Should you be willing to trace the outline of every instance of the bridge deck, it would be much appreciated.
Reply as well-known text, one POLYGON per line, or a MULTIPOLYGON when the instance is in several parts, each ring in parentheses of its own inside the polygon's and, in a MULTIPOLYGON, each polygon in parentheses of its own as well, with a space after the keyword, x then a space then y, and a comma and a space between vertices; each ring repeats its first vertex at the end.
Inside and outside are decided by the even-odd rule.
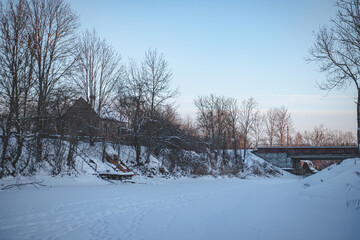
POLYGON ((334 154, 357 155, 359 154, 358 147, 354 146, 340 146, 342 147, 336 146, 332 146, 330 147, 261 147, 257 148, 256 152, 259 153, 286 153, 292 155, 315 155, 330 154, 334 154))

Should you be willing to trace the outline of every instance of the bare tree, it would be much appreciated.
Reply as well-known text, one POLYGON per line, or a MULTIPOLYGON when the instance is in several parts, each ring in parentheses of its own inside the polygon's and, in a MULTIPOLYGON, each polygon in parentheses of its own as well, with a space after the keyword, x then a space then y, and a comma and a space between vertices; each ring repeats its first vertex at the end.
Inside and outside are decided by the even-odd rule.
POLYGON ((24 117, 25 115, 28 88, 30 88, 31 82, 31 60, 29 48, 29 40, 27 32, 28 28, 29 10, 29 6, 25 0, 11 0, 1 9, 0 18, 0 102, 2 106, 1 113, 6 118, 2 123, 2 143, 1 166, 0 178, 4 173, 5 163, 10 161, 14 172, 17 167, 17 163, 22 153, 23 139, 21 135, 20 117, 22 106, 24 106, 24 117), (16 154, 9 153, 8 149, 9 145, 9 141, 12 133, 15 133, 13 129, 16 129, 16 154))
POLYGON ((109 104, 109 100, 113 97, 116 91, 115 85, 121 78, 124 69, 120 63, 121 60, 120 55, 116 54, 113 48, 107 44, 105 40, 100 38, 94 29, 92 32, 86 30, 80 39, 77 48, 77 55, 79 59, 77 66, 78 75, 75 78, 75 82, 85 99, 99 115, 104 104, 109 104))
POLYGON ((247 143, 249 135, 249 134, 251 130, 256 119, 257 111, 256 112, 257 103, 254 98, 250 98, 242 101, 242 106, 240 109, 239 124, 240 122, 240 129, 243 136, 243 145, 244 149, 243 156, 243 161, 245 161, 246 157, 246 153, 248 142, 247 143))
POLYGON ((310 57, 307 61, 319 63, 321 71, 327 73, 327 78, 325 82, 318 84, 321 90, 329 91, 336 88, 339 89, 345 88, 353 83, 358 93, 357 100, 357 142, 360 149, 360 87, 359 83, 360 71, 360 64, 359 60, 360 56, 360 29, 359 25, 360 11, 360 0, 339 0, 335 3, 338 8, 335 18, 331 19, 331 27, 322 26, 316 34, 316 39, 314 44, 310 51, 310 57))
POLYGON ((266 113, 266 120, 265 118, 266 129, 267 141, 270 147, 274 145, 275 143, 278 145, 285 146, 285 145, 290 143, 291 139, 291 135, 293 131, 293 128, 291 115, 288 111, 283 105, 282 107, 278 108, 273 108, 269 109, 266 113))
POLYGON ((130 135, 131 140, 136 152, 136 162, 137 166, 142 165, 141 156, 141 141, 143 137, 143 127, 145 123, 146 111, 145 112, 146 87, 146 83, 141 71, 138 67, 134 61, 130 61, 130 63, 126 69, 124 76, 124 85, 121 85, 118 89, 119 92, 117 100, 117 108, 125 117, 128 123, 130 135))
MULTIPOLYGON (((84 98, 98 114, 99 118, 105 105, 110 105, 116 94, 116 84, 118 84, 121 79, 124 69, 120 63, 121 59, 111 46, 109 46, 105 40, 100 38, 94 28, 92 32, 86 30, 80 38, 76 49, 78 60, 76 65, 77 67, 77 73, 74 78, 74 80, 76 87, 84 98)), ((98 134, 99 122, 100 119, 96 119, 95 126, 92 126, 94 131, 91 137, 90 135, 90 144, 93 145, 98 134)))
POLYGON ((142 75, 145 79, 146 95, 146 104, 148 112, 149 121, 150 125, 148 131, 147 154, 148 152, 146 162, 149 163, 150 159, 150 155, 153 150, 153 144, 154 132, 155 130, 153 126, 154 117, 155 113, 161 110, 160 108, 164 107, 167 101, 177 96, 178 94, 178 89, 172 90, 170 86, 172 76, 172 72, 167 61, 162 53, 158 53, 156 49, 155 50, 149 49, 145 54, 145 58, 142 64, 142 75))
POLYGON ((210 152, 210 161, 213 167, 216 167, 218 163, 218 159, 219 151, 221 148, 224 150, 226 142, 226 131, 228 127, 228 102, 227 98, 216 96, 212 94, 210 96, 198 97, 194 102, 194 103, 198 110, 197 115, 197 120, 198 126, 204 136, 205 141, 208 143, 210 152), (214 153, 214 160, 213 162, 212 155, 214 153))
POLYGON ((275 126, 276 130, 276 134, 277 142, 278 145, 284 146, 289 144, 289 140, 290 134, 293 131, 291 114, 288 111, 284 106, 283 106, 279 108, 275 108, 276 118, 275 126))
POLYGON ((302 142, 304 145, 308 145, 311 146, 312 144, 312 132, 307 130, 306 130, 301 134, 302 136, 302 142))
POLYGON ((131 60, 124 76, 124 84, 118 88, 122 92, 118 95, 120 110, 126 116, 129 122, 132 135, 132 139, 136 150, 136 154, 137 164, 141 164, 141 144, 145 144, 147 148, 146 163, 149 163, 151 153, 153 153, 155 146, 154 141, 158 136, 155 134, 162 132, 156 130, 159 126, 160 116, 165 111, 169 99, 174 98, 178 93, 177 89, 172 91, 170 84, 172 73, 163 54, 159 54, 156 50, 149 49, 145 54, 145 57, 140 67, 138 67, 134 60, 131 60))
POLYGON ((216 115, 216 129, 217 131, 215 141, 216 139, 217 152, 218 152, 219 149, 222 149, 223 159, 224 162, 225 160, 225 151, 227 147, 227 137, 228 121, 228 99, 224 97, 218 97, 217 101, 215 101, 216 115))
POLYGON ((294 139, 294 145, 297 146, 302 146, 304 144, 303 135, 299 132, 297 132, 294 139))
POLYGON ((238 131, 239 133, 239 119, 240 115, 239 108, 237 102, 237 100, 231 97, 228 101, 228 125, 230 129, 230 133, 232 145, 232 147, 234 151, 234 155, 236 163, 238 162, 238 154, 239 136, 238 131))
POLYGON ((199 96, 195 101, 194 99, 194 103, 197 108, 197 125, 209 146, 210 156, 210 162, 212 162, 212 159, 211 154, 215 152, 215 136, 216 132, 215 127, 215 120, 216 116, 215 107, 214 100, 215 102, 215 96, 213 95, 208 96, 210 97, 203 97, 199 96))
POLYGON ((265 116, 258 111, 256 113, 255 111, 255 116, 254 123, 252 127, 252 135, 254 139, 255 143, 255 147, 257 147, 264 142, 264 130, 265 132, 264 124, 266 119, 265 116))
POLYGON ((276 109, 272 108, 266 111, 266 127, 267 141, 270 147, 272 147, 275 142, 276 130, 276 109))
POLYGON ((30 33, 32 40, 32 52, 35 60, 34 67, 34 71, 36 83, 35 86, 37 98, 37 127, 36 131, 39 135, 37 139, 36 150, 36 157, 37 161, 41 161, 42 157, 42 144, 41 137, 44 127, 48 109, 48 102, 54 90, 60 82, 68 78, 72 74, 74 65, 76 61, 75 45, 76 41, 76 32, 78 25, 77 17, 72 11, 69 4, 62 0, 31 0, 30 7, 30 33))
POLYGON ((322 146, 326 145, 328 133, 328 129, 325 129, 323 124, 318 125, 320 126, 315 126, 312 132, 311 138, 312 140, 312 145, 315 146, 322 146))

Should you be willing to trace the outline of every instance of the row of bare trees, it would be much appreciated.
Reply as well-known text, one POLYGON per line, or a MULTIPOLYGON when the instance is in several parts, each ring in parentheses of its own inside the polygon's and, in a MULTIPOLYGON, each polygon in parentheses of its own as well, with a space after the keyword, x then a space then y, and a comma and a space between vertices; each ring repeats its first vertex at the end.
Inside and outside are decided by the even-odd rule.
POLYGON ((238 150, 241 147, 248 149, 250 135, 254 131, 256 124, 260 119, 260 112, 257 108, 257 103, 253 97, 243 101, 240 107, 239 107, 235 98, 228 98, 211 94, 210 96, 199 96, 194 102, 197 108, 197 124, 200 134, 208 145, 208 148, 210 152, 210 160, 213 166, 218 165, 218 158, 221 149, 224 156, 226 149, 233 149, 235 161, 241 164, 246 157, 246 151, 243 151, 243 156, 239 155, 238 150))
POLYGON ((243 156, 238 156, 238 149, 245 149, 261 146, 299 146, 303 145, 312 146, 347 146, 356 144, 355 138, 351 132, 334 131, 327 129, 322 125, 314 127, 313 131, 295 132, 291 114, 284 106, 277 108, 272 108, 263 113, 258 109, 258 105, 255 98, 244 99, 239 107, 235 98, 228 98, 211 94, 212 95, 198 97, 194 102, 197 108, 197 118, 196 123, 199 130, 199 134, 208 145, 214 165, 217 163, 220 150, 230 149, 234 149, 234 157, 241 162, 246 158, 246 151, 243 151, 243 156))
POLYGON ((356 139, 352 132, 344 132, 340 130, 333 130, 325 128, 323 124, 318 125, 320 126, 315 126, 312 130, 308 131, 306 130, 302 132, 297 132, 293 139, 293 145, 298 146, 304 146, 302 145, 309 146, 356 146, 356 139))
MULTIPOLYGON (((197 123, 200 130, 205 139, 208 139, 210 149, 215 152, 215 158, 217 158, 216 152, 220 149, 232 148, 237 150, 240 146, 246 149, 250 146, 255 147, 265 144, 271 146, 289 144, 290 139, 290 135, 293 131, 293 128, 291 115, 285 107, 275 108, 270 109, 263 115, 258 108, 258 104, 254 98, 250 98, 242 101, 241 105, 239 106, 236 99, 212 95, 199 97, 194 102, 198 110, 197 119, 197 123)), ((244 152, 243 158, 247 157, 244 152)), ((236 152, 234 153, 237 157, 236 152)))

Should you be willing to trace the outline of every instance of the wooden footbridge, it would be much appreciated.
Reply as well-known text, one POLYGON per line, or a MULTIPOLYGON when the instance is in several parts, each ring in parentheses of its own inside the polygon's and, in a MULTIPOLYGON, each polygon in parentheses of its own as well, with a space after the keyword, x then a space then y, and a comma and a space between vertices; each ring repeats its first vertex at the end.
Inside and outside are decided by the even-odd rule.
POLYGON ((301 167, 300 160, 343 160, 349 158, 360 157, 358 147, 354 146, 340 146, 318 147, 300 146, 302 147, 260 147, 254 150, 253 153, 267 161, 276 166, 295 173, 298 173, 298 171, 301 167))

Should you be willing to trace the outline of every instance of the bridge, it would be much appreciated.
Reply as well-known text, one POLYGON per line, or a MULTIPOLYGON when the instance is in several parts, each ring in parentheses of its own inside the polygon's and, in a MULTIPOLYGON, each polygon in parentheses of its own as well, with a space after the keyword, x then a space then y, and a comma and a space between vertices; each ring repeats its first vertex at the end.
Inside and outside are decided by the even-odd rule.
POLYGON ((301 167, 300 160, 343 160, 349 158, 360 157, 358 147, 354 146, 346 146, 316 147, 302 147, 259 147, 252 152, 256 155, 276 166, 290 171, 291 172, 298 173, 298 171, 301 167))

